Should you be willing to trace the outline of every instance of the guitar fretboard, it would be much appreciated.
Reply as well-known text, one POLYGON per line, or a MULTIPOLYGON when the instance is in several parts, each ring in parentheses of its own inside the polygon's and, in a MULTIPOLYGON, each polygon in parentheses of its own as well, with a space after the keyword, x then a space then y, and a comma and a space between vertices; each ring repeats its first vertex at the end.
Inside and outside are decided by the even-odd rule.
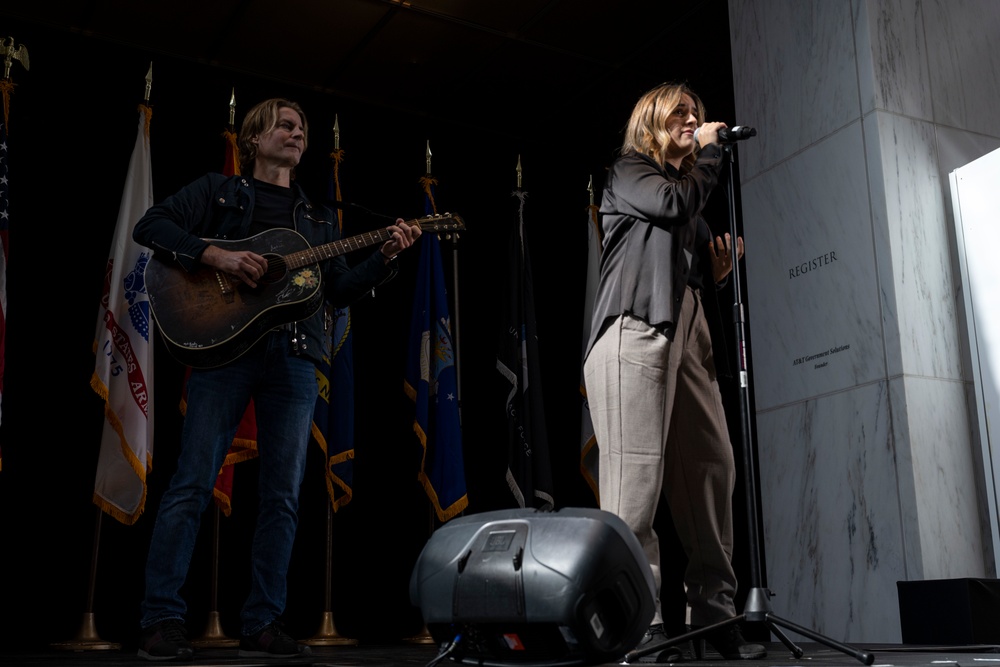
POLYGON ((285 259, 288 269, 294 269, 312 264, 389 240, 392 236, 387 228, 365 233, 286 255, 285 259))
MULTIPOLYGON (((286 267, 291 270, 312 264, 386 241, 392 237, 388 227, 377 230, 363 233, 355 236, 288 254, 284 258, 286 267)), ((434 231, 465 230, 464 223, 460 217, 446 214, 404 221, 402 224, 421 227, 423 231, 434 231)))

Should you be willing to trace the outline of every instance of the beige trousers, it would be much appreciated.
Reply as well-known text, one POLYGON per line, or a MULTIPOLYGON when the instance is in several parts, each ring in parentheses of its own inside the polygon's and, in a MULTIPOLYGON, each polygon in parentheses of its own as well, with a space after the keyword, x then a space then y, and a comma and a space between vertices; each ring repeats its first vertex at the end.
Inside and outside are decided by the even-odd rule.
POLYGON ((709 625, 735 616, 734 598, 737 582, 731 563, 733 543, 732 499, 735 483, 735 463, 713 361, 711 339, 698 294, 690 288, 686 291, 673 342, 641 320, 623 315, 606 330, 588 355, 584 369, 585 383, 599 451, 599 485, 601 509, 617 514, 634 531, 652 568, 657 592, 655 623, 662 622, 659 594, 661 580, 659 541, 652 525, 660 494, 667 500, 677 532, 689 559, 684 578, 692 625, 709 625))

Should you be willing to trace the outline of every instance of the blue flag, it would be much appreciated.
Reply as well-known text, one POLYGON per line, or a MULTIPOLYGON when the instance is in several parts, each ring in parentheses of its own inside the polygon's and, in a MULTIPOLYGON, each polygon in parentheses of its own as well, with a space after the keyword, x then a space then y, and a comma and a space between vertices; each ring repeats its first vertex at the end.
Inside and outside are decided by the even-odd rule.
MULTIPOLYGON (((350 502, 353 496, 353 460, 355 455, 354 432, 355 407, 354 392, 353 334, 350 307, 338 308, 327 302, 323 304, 325 314, 323 356, 316 373, 319 390, 313 417, 312 437, 326 455, 326 483, 333 510, 336 511, 350 502)), ((341 201, 339 167, 345 152, 338 147, 331 153, 332 169, 328 185, 328 198, 332 201, 341 201)), ((338 231, 343 232, 342 210, 338 210, 338 231)))
POLYGON ((354 425, 353 344, 350 308, 335 308, 329 304, 325 304, 326 321, 323 359, 316 372, 319 389, 312 425, 312 436, 327 456, 326 480, 328 492, 334 512, 349 503, 353 496, 354 425))
POLYGON ((415 406, 414 430, 423 448, 420 470, 418 477, 433 505, 438 519, 444 522, 458 515, 468 506, 463 456, 455 358, 439 240, 433 233, 421 237, 421 249, 410 334, 404 390, 415 406))

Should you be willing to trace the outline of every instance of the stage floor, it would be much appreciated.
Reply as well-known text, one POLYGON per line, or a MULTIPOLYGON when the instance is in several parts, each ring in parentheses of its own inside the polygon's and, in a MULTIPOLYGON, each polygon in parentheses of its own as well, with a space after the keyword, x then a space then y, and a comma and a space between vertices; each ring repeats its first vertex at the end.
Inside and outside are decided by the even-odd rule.
MULTIPOLYGON (((343 646, 313 646, 313 655, 307 658, 293 659, 240 659, 235 648, 199 648, 193 663, 151 663, 137 657, 135 647, 117 647, 104 650, 56 650, 18 654, 0 654, 0 665, 7 667, 63 667, 101 665, 128 667, 155 664, 190 664, 200 666, 250 667, 260 665, 313 665, 317 667, 385 667, 430 665, 438 655, 438 647, 428 644, 408 644, 366 645, 360 644, 343 646)), ((851 647, 874 654, 873 667, 1000 667, 1000 645, 961 646, 863 645, 855 644, 851 647)), ((680 664, 696 664, 700 667, 735 667, 739 665, 760 667, 783 666, 836 667, 862 665, 860 661, 852 656, 817 643, 795 642, 804 653, 796 659, 781 642, 767 643, 768 657, 755 661, 727 661, 707 655, 705 660, 684 659, 680 664)), ((438 665, 464 665, 446 657, 438 665)), ((615 665, 620 663, 610 662, 603 666, 615 665)))

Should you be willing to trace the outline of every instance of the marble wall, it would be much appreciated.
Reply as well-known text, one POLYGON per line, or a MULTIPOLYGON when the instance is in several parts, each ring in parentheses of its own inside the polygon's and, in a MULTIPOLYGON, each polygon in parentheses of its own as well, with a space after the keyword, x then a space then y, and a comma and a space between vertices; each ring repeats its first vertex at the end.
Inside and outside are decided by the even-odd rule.
POLYGON ((997 576, 992 534, 982 516, 980 450, 970 403, 970 375, 948 179, 950 171, 1000 146, 1000 51, 991 43, 1000 32, 1000 2, 983 0, 729 0, 737 122, 758 128, 758 136, 737 146, 746 254, 744 273, 752 390, 755 400, 766 579, 774 614, 843 642, 900 642, 897 580, 997 576))

